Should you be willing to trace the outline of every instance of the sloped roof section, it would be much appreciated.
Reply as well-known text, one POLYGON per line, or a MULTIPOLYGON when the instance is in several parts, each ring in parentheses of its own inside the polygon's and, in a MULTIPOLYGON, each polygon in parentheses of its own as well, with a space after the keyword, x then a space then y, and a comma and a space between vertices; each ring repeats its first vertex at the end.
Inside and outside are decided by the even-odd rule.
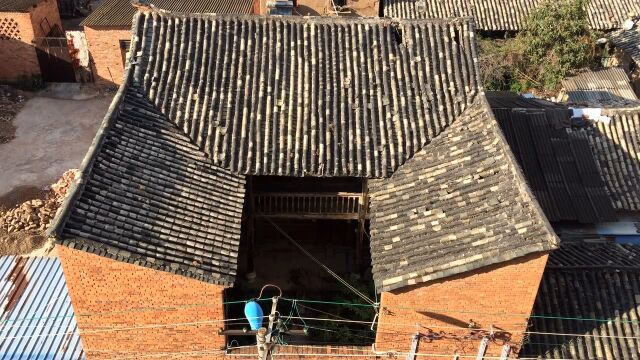
POLYGON ((545 359, 602 359, 606 360, 631 359, 638 353, 637 339, 640 335, 638 324, 640 316, 637 310, 638 297, 640 296, 640 247, 636 245, 621 245, 612 243, 600 244, 563 244, 561 248, 551 253, 538 293, 531 319, 529 341, 523 347, 519 355, 523 357, 541 357, 545 359), (556 333, 577 335, 551 336, 536 333, 556 333))
MULTIPOLYGON (((527 15, 538 6, 543 5, 546 0, 382 0, 383 14, 388 17, 409 19, 422 18, 442 18, 468 16, 475 18, 477 29, 491 31, 520 30, 527 15)), ((600 30, 608 30, 620 28, 623 22, 633 14, 640 15, 640 0, 590 0, 587 8, 589 21, 592 28, 600 30)))
POLYGON ((2 256, 0 260, 0 336, 3 340, 0 349, 0 359, 43 359, 82 360, 86 359, 72 306, 61 265, 58 258, 2 256))
POLYGON ((71 204, 66 205, 56 230, 62 244, 118 260, 191 277, 204 281, 226 285, 231 284, 235 278, 244 192, 244 178, 212 164, 196 146, 190 143, 189 138, 161 113, 134 87, 124 88, 103 129, 98 135, 98 144, 88 156, 80 185, 71 204))
POLYGON ((568 107, 537 99, 526 99, 514 93, 498 93, 488 92, 487 98, 509 145, 526 177, 530 188, 550 221, 577 221, 583 223, 593 223, 616 220, 616 214, 601 177, 587 138, 575 132, 566 132, 570 125, 570 111, 568 107))
POLYGON ((633 59, 634 62, 640 66, 640 25, 636 24, 634 28, 630 30, 626 30, 622 29, 608 34, 608 37, 613 44, 615 46, 621 49, 633 59))
POLYGON ((38 4, 42 0, 0 0, 0 12, 27 12, 34 6, 38 4))
POLYGON ((594 71, 588 70, 574 76, 562 80, 562 86, 567 95, 565 101, 571 105, 575 105, 597 107, 620 107, 627 106, 631 107, 640 106, 640 101, 631 87, 630 79, 622 68, 615 67, 594 71))
POLYGON ((480 101, 467 110, 458 120, 431 143, 419 152, 388 179, 369 181, 371 203, 371 248, 374 279, 379 290, 386 291, 414 284, 433 280, 509 260, 535 252, 553 249, 557 246, 558 240, 528 188, 515 160, 488 108, 480 101))
POLYGON ((615 208, 619 210, 635 211, 640 210, 640 109, 609 109, 604 113, 612 118, 609 123, 597 122, 586 128, 573 130, 579 136, 583 136, 588 139, 591 149, 596 158, 599 169, 615 208))
MULTIPOLYGON (((154 0, 149 3, 158 8, 170 11, 189 13, 209 13, 232 14, 249 14, 253 13, 253 8, 254 0, 201 0, 195 1, 173 0, 154 0)), ((136 10, 132 4, 132 0, 103 0, 93 12, 82 21, 81 25, 86 26, 99 26, 106 27, 113 26, 130 28, 132 24, 132 20, 135 14, 136 10)))
POLYGON ((467 108, 479 93, 477 58, 473 28, 469 19, 417 21, 407 20, 326 18, 320 17, 186 16, 153 12, 141 14, 134 34, 143 40, 135 44, 134 53, 139 52, 132 79, 160 112, 164 114, 213 160, 213 164, 243 174, 298 176, 341 176, 386 177, 436 136, 467 108))

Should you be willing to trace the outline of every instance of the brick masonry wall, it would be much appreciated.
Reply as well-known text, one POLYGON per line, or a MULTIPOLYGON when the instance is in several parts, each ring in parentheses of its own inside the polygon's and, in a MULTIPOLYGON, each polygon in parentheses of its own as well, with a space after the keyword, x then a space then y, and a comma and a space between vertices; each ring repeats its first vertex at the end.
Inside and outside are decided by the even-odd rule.
POLYGON ((547 253, 536 253, 501 264, 483 268, 476 271, 391 292, 386 292, 381 295, 381 310, 376 341, 377 351, 395 350, 405 352, 409 350, 412 336, 418 331, 423 334, 427 334, 430 328, 434 333, 443 332, 448 335, 449 339, 432 340, 422 339, 418 349, 420 353, 458 354, 468 356, 477 355, 480 339, 464 339, 471 334, 466 328, 471 321, 483 329, 502 329, 498 340, 489 345, 487 355, 499 357, 503 343, 511 344, 514 350, 511 356, 515 357, 523 339, 523 333, 527 328, 528 316, 531 312, 547 260, 547 253))
POLYGON ((18 80, 22 77, 38 76, 40 73, 40 69, 34 44, 34 38, 48 35, 41 30, 40 23, 46 18, 51 27, 57 24, 61 28, 61 23, 56 0, 46 0, 39 3, 28 12, 16 13, 0 12, 0 81, 9 82, 13 82, 18 80))
POLYGON ((215 356, 198 356, 201 352, 216 353, 225 345, 224 337, 217 334, 223 323, 217 320, 224 319, 223 308, 223 287, 172 274, 118 261, 58 245, 57 250, 62 265, 81 335, 81 339, 88 359, 135 358, 136 354, 149 356, 151 352, 155 353, 154 359, 176 358, 162 353, 175 352, 189 354, 186 358, 195 359, 202 358, 211 359, 215 356), (183 325, 169 325, 195 322, 199 324, 183 325))
POLYGON ((84 28, 90 55, 93 63, 93 71, 96 84, 103 87, 117 87, 122 83, 124 74, 124 65, 122 58, 120 47, 120 40, 129 40, 131 37, 131 32, 129 28, 115 27, 91 27, 85 26, 84 28))

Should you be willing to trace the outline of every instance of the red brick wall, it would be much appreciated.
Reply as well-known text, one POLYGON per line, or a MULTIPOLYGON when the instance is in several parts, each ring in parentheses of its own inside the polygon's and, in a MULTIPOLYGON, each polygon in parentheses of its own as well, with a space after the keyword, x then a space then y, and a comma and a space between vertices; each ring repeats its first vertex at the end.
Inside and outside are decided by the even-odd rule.
MULTIPOLYGON (((452 355, 456 352, 461 355, 476 355, 480 343, 479 339, 464 339, 470 332, 465 328, 471 320, 483 329, 489 329, 491 325, 507 332, 504 336, 511 339, 506 342, 513 346, 516 354, 521 343, 530 312, 531 312, 547 259, 547 253, 537 253, 497 265, 452 277, 390 292, 386 292, 381 295, 381 307, 387 311, 381 311, 376 339, 377 351, 395 350, 405 352, 409 350, 412 336, 418 331, 424 334, 428 333, 428 328, 435 332, 443 332, 452 335, 450 339, 432 340, 421 339, 419 349, 421 353, 436 353, 452 355)), ((489 345, 487 355, 499 356, 502 348, 502 342, 498 341, 489 345)))
POLYGON ((115 27, 91 27, 85 26, 84 28, 87 40, 89 50, 93 63, 93 68, 95 80, 99 86, 108 87, 118 86, 122 83, 124 74, 124 65, 121 54, 120 45, 120 40, 130 40, 131 36, 131 32, 129 28, 115 27))
MULTIPOLYGON (((106 359, 128 356, 159 354, 170 352, 196 352, 186 358, 200 358, 194 355, 201 351, 216 351, 225 345, 225 338, 218 334, 218 329, 224 326, 222 322, 210 322, 223 319, 223 287, 199 281, 182 276, 113 260, 59 245, 57 251, 61 261, 81 335, 81 339, 88 359, 106 359), (201 322, 193 325, 167 325, 188 323, 201 322), (139 329, 129 329, 133 327, 144 327, 139 329)), ((168 356, 154 356, 154 359, 175 358, 168 356)))
POLYGON ((39 3, 28 12, 16 13, 0 12, 0 81, 14 82, 23 76, 36 76, 40 74, 40 70, 35 49, 33 43, 34 37, 40 37, 48 35, 41 30, 40 23, 46 18, 51 27, 57 25, 61 27, 61 23, 56 0, 44 0, 39 3), (14 23, 17 28, 13 30, 14 23))

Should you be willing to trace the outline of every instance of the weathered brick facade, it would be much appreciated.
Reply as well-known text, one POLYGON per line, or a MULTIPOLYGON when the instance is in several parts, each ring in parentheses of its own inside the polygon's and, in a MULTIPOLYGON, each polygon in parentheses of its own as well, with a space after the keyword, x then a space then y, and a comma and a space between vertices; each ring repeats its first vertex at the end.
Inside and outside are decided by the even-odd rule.
POLYGON ((537 253, 503 263, 487 267, 471 272, 390 292, 386 292, 381 295, 381 310, 376 340, 377 350, 382 351, 392 350, 409 351, 412 336, 417 332, 428 334, 430 328, 434 333, 444 332, 448 338, 431 340, 421 339, 418 351, 423 353, 452 355, 456 352, 461 355, 477 355, 480 339, 464 338, 470 336, 470 331, 464 328, 472 321, 478 328, 489 329, 492 325, 501 340, 491 343, 488 348, 487 355, 499 357, 503 343, 511 344, 516 354, 523 340, 523 333, 527 328, 528 316, 531 312, 548 257, 547 253, 537 253))
POLYGON ((11 82, 17 81, 22 77, 39 76, 40 69, 34 44, 34 38, 47 36, 49 29, 55 26, 62 27, 56 0, 43 0, 33 7, 24 12, 0 12, 0 81, 11 82))
POLYGON ((59 245, 57 249, 62 264, 88 360, 132 356, 149 353, 215 351, 224 346, 225 342, 224 336, 218 335, 218 331, 223 325, 223 287, 172 274, 114 260, 59 245))
POLYGON ((100 86, 109 87, 115 87, 120 85, 123 80, 125 64, 123 62, 120 41, 130 40, 131 36, 131 32, 129 28, 117 27, 93 27, 85 26, 84 28, 90 54, 92 59, 95 82, 100 86))

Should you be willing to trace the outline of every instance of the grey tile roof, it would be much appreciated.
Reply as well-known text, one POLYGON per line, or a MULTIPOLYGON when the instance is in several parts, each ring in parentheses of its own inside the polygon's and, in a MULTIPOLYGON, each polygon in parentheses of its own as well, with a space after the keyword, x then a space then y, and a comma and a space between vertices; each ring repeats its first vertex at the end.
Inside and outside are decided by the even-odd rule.
POLYGON ((607 35, 609 39, 613 45, 621 49, 632 58, 635 63, 640 67, 640 24, 636 24, 634 28, 630 30, 618 30, 607 35))
POLYGON ((574 336, 561 336, 541 334, 530 334, 528 341, 520 352, 520 357, 541 357, 545 359, 600 359, 605 360, 638 359, 640 345, 638 341, 640 334, 638 303, 640 299, 640 247, 635 245, 601 244, 563 244, 561 248, 551 254, 535 303, 529 331, 536 333, 551 333, 578 334, 574 336))
MULTIPOLYGON (((254 0, 199 0, 195 1, 173 0, 153 0, 149 2, 157 8, 169 11, 189 13, 209 13, 232 14, 249 14, 253 13, 253 8, 254 0)), ((93 12, 82 21, 81 25, 92 27, 121 27, 130 28, 132 24, 132 20, 135 14, 136 10, 132 5, 132 0, 103 0, 93 12)))
POLYGON ((231 284, 235 277, 244 191, 244 177, 233 174, 212 164, 196 146, 171 122, 162 114, 134 87, 128 87, 113 108, 102 133, 98 134, 96 148, 88 156, 89 162, 83 171, 82 180, 71 204, 66 205, 55 230, 62 244, 118 260, 185 275, 201 280, 226 285, 231 284))
POLYGON ((615 67, 594 71, 588 70, 574 76, 562 80, 562 86, 565 93, 566 91, 566 98, 562 100, 572 105, 599 107, 607 107, 640 106, 640 101, 631 87, 630 80, 626 73, 622 68, 615 67))
POLYGON ((611 123, 598 122, 584 129, 574 129, 575 133, 588 139, 592 151, 595 155, 599 169, 615 208, 619 210, 640 211, 640 109, 611 109, 604 112, 611 117, 611 123))
MULTIPOLYGON (((382 0, 383 15, 388 17, 401 18, 442 18, 468 16, 476 18, 476 25, 479 30, 497 31, 508 30, 519 30, 526 16, 536 7, 543 4, 545 0, 382 0)), ((630 14, 640 15, 640 0, 590 0, 587 9, 591 27, 600 30, 607 30, 620 28, 623 22, 630 17, 630 14)))
POLYGON ((386 177, 444 129, 472 102, 479 92, 474 31, 468 19, 422 21, 375 19, 355 19, 308 17, 208 16, 167 16, 154 13, 141 16, 136 32, 145 40, 136 51, 140 51, 134 79, 156 107, 174 121, 218 165, 242 174, 386 177))
MULTIPOLYGON (((441 219, 443 233, 459 235, 459 241, 426 247, 412 266, 421 266, 421 276, 445 276, 554 247, 555 238, 537 204, 529 193, 487 108, 477 105, 483 98, 479 88, 474 31, 469 19, 409 20, 201 15, 146 11, 134 17, 132 58, 121 93, 122 100, 94 153, 88 155, 84 179, 55 225, 64 243, 115 258, 207 280, 230 283, 235 267, 244 174, 295 176, 347 176, 383 178, 400 169, 386 184, 404 183, 428 176, 421 201, 430 201, 451 214, 441 219), (454 195, 431 196, 431 181, 438 187, 449 183, 454 195), (464 183, 430 170, 436 164, 455 173, 464 183), (154 152, 171 154, 167 164, 148 155, 154 152), (461 148, 441 157, 451 145, 461 148), (465 211, 453 208, 466 201, 465 211), (479 157, 479 162, 470 161, 465 155, 479 157), (487 219, 474 212, 480 208, 487 219), (455 258, 442 255, 457 252, 455 258), (483 218, 484 226, 473 218, 483 218), (466 247, 463 258, 459 247, 466 247)), ((388 232, 372 226, 375 279, 388 278, 387 262, 396 258, 395 252, 385 250, 388 232)), ((372 206, 373 224, 384 225, 385 218, 393 209, 408 214, 407 203, 388 201, 377 191, 372 206)), ((414 248, 417 240, 430 244, 435 236, 420 225, 399 245, 414 248)), ((397 288, 410 282, 406 281, 383 286, 397 288)), ((373 189, 386 183, 373 180, 373 189)))
POLYGON ((0 0, 0 12, 28 12, 32 6, 36 5, 42 0, 0 0))
POLYGON ((513 93, 495 93, 489 92, 487 97, 496 118, 511 148, 527 179, 530 188, 550 221, 578 221, 582 223, 593 223, 616 220, 616 214, 601 177, 587 138, 574 132, 567 132, 570 122, 570 111, 568 107, 536 99, 526 99, 513 93))
POLYGON ((433 280, 508 260, 534 252, 550 250, 556 247, 558 240, 526 184, 495 120, 480 101, 469 109, 436 139, 419 152, 388 179, 373 180, 369 182, 371 210, 371 249, 374 279, 379 290, 386 291, 413 284, 433 280))

